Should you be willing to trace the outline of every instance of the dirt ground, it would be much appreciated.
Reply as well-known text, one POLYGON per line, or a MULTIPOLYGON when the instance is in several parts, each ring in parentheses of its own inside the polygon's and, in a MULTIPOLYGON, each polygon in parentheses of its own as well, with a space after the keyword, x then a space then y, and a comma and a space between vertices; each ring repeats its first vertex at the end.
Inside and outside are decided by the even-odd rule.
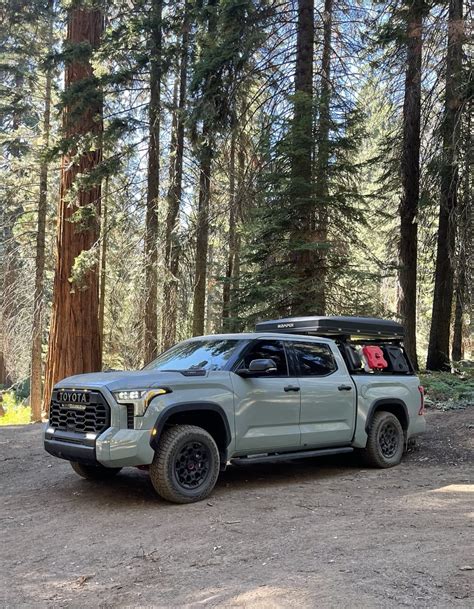
POLYGON ((210 500, 186 506, 167 504, 154 495, 146 472, 128 469, 108 483, 90 483, 75 476, 68 463, 49 456, 42 450, 40 426, 0 427, 0 606, 37 608, 212 607, 355 609, 407 607, 452 608, 473 607, 474 488, 472 479, 474 409, 428 413, 429 431, 399 467, 388 470, 366 470, 351 456, 279 464, 229 468, 221 477, 210 500))

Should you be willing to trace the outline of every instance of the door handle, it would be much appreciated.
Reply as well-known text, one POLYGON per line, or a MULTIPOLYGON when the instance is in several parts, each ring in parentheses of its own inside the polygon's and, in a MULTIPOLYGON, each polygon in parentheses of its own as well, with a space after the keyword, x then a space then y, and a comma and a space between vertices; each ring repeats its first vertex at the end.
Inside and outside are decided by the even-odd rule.
POLYGON ((298 386, 288 385, 284 387, 284 391, 286 392, 295 391, 293 392, 298 392, 300 391, 300 387, 298 386))
POLYGON ((338 388, 339 391, 348 391, 352 390, 352 386, 351 385, 347 385, 341 384, 343 385, 339 385, 338 388))

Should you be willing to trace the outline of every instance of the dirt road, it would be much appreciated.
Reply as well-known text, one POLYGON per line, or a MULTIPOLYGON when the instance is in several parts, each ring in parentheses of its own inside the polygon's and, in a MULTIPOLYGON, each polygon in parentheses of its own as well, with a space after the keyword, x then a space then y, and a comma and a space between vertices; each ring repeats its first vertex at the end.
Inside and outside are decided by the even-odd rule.
POLYGON ((407 607, 452 608, 473 607, 474 487, 472 477, 472 439, 474 432, 474 409, 452 412, 431 412, 428 416, 429 432, 398 468, 383 471, 364 469, 351 457, 227 469, 210 500, 187 506, 167 505, 153 494, 146 472, 126 469, 114 480, 104 484, 86 482, 74 475, 68 463, 49 456, 42 450, 39 426, 0 428, 0 515, 1 537, 0 570, 0 607, 114 608, 121 607, 213 607, 355 609, 407 607))

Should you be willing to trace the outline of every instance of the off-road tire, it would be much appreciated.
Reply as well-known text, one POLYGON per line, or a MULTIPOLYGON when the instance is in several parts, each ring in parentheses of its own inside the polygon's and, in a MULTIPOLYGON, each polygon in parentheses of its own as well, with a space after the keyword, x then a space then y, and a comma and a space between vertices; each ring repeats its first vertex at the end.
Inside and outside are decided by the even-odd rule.
POLYGON ((70 462, 70 463, 73 470, 80 476, 86 479, 91 480, 104 480, 112 478, 120 472, 122 468, 108 468, 101 465, 87 465, 76 462, 70 462))
POLYGON ((379 468, 387 468, 395 466, 399 464, 403 455, 404 449, 404 433, 400 422, 394 414, 384 411, 378 411, 373 417, 368 434, 368 439, 364 455, 365 461, 371 466, 379 468))
POLYGON ((212 436, 206 431, 198 426, 188 425, 177 425, 164 431, 161 437, 152 463, 149 469, 150 478, 155 491, 164 499, 171 502, 183 504, 200 501, 208 496, 212 491, 216 483, 220 469, 220 458, 217 446, 212 436), (194 480, 188 482, 183 479, 187 474, 188 466, 190 470, 189 476, 202 474, 202 481, 196 484, 196 488, 189 488, 183 485, 194 483, 194 480), (205 455, 205 459, 199 460, 199 454, 205 455), (191 457, 187 457, 187 451, 191 451, 191 457), (187 462, 187 458, 189 462, 186 466, 182 464, 187 462), (197 453, 198 457, 194 458, 197 453))

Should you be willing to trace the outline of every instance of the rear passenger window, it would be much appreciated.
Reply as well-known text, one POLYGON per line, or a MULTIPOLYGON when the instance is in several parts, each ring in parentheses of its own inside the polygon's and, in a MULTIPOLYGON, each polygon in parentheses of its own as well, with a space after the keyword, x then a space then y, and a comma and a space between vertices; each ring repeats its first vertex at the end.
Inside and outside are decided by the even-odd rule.
POLYGON ((324 376, 330 374, 336 370, 337 366, 331 350, 327 345, 323 344, 313 343, 296 342, 292 345, 295 352, 301 376, 324 376))

